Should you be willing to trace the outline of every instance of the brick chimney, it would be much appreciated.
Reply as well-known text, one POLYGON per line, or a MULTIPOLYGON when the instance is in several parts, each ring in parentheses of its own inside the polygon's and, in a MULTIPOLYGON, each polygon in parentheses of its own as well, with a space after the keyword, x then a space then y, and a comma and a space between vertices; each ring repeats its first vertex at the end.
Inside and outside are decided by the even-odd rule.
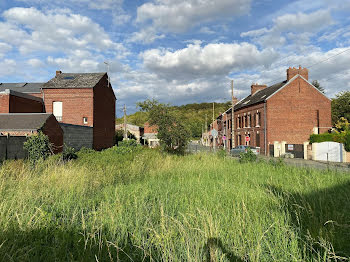
POLYGON ((264 85, 260 85, 256 83, 254 85, 254 82, 251 86, 251 95, 253 95, 258 91, 266 88, 268 86, 264 85))
POLYGON ((61 73, 62 75, 62 71, 56 71, 56 77, 60 75, 61 73))
POLYGON ((308 69, 306 68, 302 68, 300 65, 299 68, 295 68, 293 67, 292 69, 290 66, 287 70, 287 81, 288 81, 296 75, 298 75, 298 74, 305 78, 307 81, 308 79, 308 69))

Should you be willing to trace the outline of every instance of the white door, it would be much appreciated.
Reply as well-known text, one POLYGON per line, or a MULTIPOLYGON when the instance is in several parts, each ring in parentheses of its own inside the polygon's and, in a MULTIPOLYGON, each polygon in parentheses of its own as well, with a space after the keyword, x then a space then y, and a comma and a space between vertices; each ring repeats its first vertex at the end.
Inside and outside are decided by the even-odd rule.
POLYGON ((54 103, 53 101, 53 115, 56 117, 57 121, 62 121, 62 102, 55 101, 54 103))

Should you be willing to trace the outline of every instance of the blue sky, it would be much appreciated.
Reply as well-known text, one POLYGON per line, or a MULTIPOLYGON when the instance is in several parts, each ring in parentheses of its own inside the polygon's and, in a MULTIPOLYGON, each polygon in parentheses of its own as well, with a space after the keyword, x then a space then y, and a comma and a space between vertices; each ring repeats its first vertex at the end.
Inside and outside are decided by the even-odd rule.
POLYGON ((251 83, 272 84, 286 79, 286 69, 290 66, 301 66, 309 68, 309 80, 318 80, 325 89, 327 96, 333 97, 341 90, 350 90, 350 1, 327 0, 303 1, 263 0, 259 1, 247 0, 154 0, 150 1, 128 0, 67 0, 63 1, 43 0, 1 0, 0 5, 0 82, 44 82, 53 77, 57 69, 66 72, 96 72, 107 71, 105 60, 110 64, 109 73, 117 98, 117 114, 121 114, 122 105, 127 104, 129 113, 136 111, 135 102, 154 97, 160 101, 177 105, 196 102, 226 101, 230 99, 230 80, 234 79, 235 95, 240 98, 249 94, 251 83))

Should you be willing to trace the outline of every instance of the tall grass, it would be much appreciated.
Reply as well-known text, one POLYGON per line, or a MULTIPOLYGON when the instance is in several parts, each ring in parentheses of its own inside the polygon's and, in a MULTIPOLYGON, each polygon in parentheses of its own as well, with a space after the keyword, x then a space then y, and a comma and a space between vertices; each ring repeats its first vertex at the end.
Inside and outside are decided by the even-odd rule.
POLYGON ((208 154, 181 156, 165 155, 155 150, 141 149, 126 152, 110 149, 101 152, 80 152, 78 160, 62 164, 55 156, 37 165, 35 169, 23 161, 7 161, 0 167, 0 261, 206 261, 317 261, 344 260, 350 256, 350 177, 348 173, 302 169, 266 163, 239 163, 234 160, 208 154))

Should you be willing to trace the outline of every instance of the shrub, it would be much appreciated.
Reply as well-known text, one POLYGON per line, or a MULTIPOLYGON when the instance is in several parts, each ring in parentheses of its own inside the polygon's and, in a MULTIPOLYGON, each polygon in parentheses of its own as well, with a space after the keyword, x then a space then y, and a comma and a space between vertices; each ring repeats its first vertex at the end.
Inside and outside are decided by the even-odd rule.
POLYGON ((240 154, 240 157, 239 162, 243 163, 248 162, 255 162, 257 159, 257 157, 249 147, 247 150, 247 152, 243 153, 240 154))
POLYGON ((350 152, 350 132, 347 132, 344 137, 344 143, 345 151, 350 152))
POLYGON ((68 161, 73 159, 77 159, 78 158, 78 154, 77 156, 75 149, 73 147, 69 147, 65 145, 64 146, 62 154, 62 160, 64 161, 68 161))
POLYGON ((127 140, 119 141, 118 143, 118 147, 137 147, 138 145, 136 140, 130 139, 131 140, 127 140))
POLYGON ((37 134, 30 136, 24 144, 23 147, 27 152, 29 161, 34 165, 37 161, 41 160, 45 160, 46 158, 52 154, 52 145, 49 140, 49 139, 46 135, 41 132, 38 132, 37 134))

